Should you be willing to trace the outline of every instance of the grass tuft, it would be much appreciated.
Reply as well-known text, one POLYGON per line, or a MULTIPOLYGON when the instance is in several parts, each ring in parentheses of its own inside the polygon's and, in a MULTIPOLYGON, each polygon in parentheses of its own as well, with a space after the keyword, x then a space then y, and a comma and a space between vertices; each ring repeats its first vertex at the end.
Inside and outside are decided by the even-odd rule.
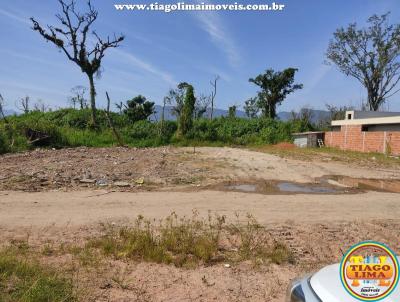
POLYGON ((172 214, 158 224, 141 216, 137 218, 133 226, 116 227, 112 226, 106 226, 105 233, 102 237, 90 240, 86 245, 85 249, 98 249, 106 256, 111 256, 117 259, 131 259, 142 261, 171 264, 180 267, 193 267, 200 264, 206 265, 222 261, 235 262, 246 260, 252 260, 256 262, 281 264, 294 262, 294 255, 287 246, 281 243, 270 244, 271 240, 264 227, 258 224, 250 215, 246 224, 239 222, 227 225, 224 216, 208 217, 208 219, 200 219, 195 212, 192 218, 179 218, 176 214, 172 214))
POLYGON ((74 292, 73 286, 71 280, 61 276, 55 271, 49 268, 40 265, 32 260, 28 260, 28 258, 22 258, 18 257, 10 250, 2 250, 0 253, 0 301, 17 301, 26 302, 49 301, 55 302, 60 301, 67 302, 78 301, 77 297, 74 292))
POLYGON ((112 226, 108 228, 106 234, 100 238, 89 241, 88 246, 100 249, 106 256, 113 256, 118 259, 125 258, 160 263, 174 264, 179 267, 189 267, 201 263, 211 263, 217 252, 220 233, 224 222, 224 218, 219 216, 216 220, 211 219, 207 221, 194 218, 178 218, 176 214, 172 214, 157 225, 152 220, 146 220, 140 215, 136 220, 133 226, 129 227, 116 228, 112 226))

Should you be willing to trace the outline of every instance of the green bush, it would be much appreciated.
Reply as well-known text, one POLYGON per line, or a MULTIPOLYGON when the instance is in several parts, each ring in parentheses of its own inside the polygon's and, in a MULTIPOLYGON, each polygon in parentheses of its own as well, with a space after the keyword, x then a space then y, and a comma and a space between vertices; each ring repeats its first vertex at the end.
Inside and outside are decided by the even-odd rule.
POLYGON ((226 118, 222 117, 214 120, 202 119, 196 120, 192 128, 187 135, 187 138, 195 140, 216 142, 217 141, 230 144, 238 144, 242 145, 251 144, 274 144, 283 141, 291 141, 291 133, 308 130, 311 128, 306 125, 302 125, 297 122, 285 122, 271 119, 259 118, 252 119, 236 118, 226 118))
POLYGON ((13 152, 22 151, 28 149, 29 147, 26 137, 17 129, 15 124, 5 123, 0 121, 0 154, 8 152, 13 152))
POLYGON ((25 135, 26 138, 31 141, 33 146, 41 146, 62 147, 66 145, 66 141, 61 132, 59 127, 49 120, 38 114, 29 114, 24 116, 24 118, 18 119, 15 125, 16 131, 21 135, 25 135))
MULTIPOLYGON (((87 129, 90 125, 91 113, 91 109, 84 109, 80 110, 69 108, 53 111, 47 112, 33 111, 23 115, 15 116, 8 118, 12 121, 29 120, 42 120, 50 123, 56 126, 61 127, 69 127, 79 129, 87 129)), ((127 118, 123 115, 114 112, 110 112, 110 116, 113 121, 115 126, 122 127, 129 124, 127 118)), ((100 129, 108 128, 109 126, 108 121, 106 117, 105 111, 98 109, 97 112, 98 125, 100 129)))
POLYGON ((107 129, 100 131, 96 131, 88 129, 77 129, 69 127, 64 127, 59 129, 63 136, 64 146, 75 147, 81 146, 94 147, 106 147, 115 145, 116 141, 111 130, 107 129))
MULTIPOLYGON (((151 122, 144 120, 131 124, 124 115, 110 113, 112 119, 125 144, 138 147, 153 147, 172 143, 178 145, 189 145, 193 143, 197 145, 227 145, 274 144, 283 141, 292 141, 292 132, 300 132, 314 129, 312 125, 300 120, 286 122, 265 118, 255 118, 251 119, 222 117, 211 120, 205 118, 194 120, 186 135, 177 135, 178 121, 151 122)), ((41 112, 37 111, 22 115, 9 117, 9 124, 5 125, 4 121, 0 121, 0 153, 11 152, 28 149, 35 146, 52 147, 80 146, 99 147, 116 145, 117 141, 108 124, 104 110, 98 110, 99 128, 95 130, 87 127, 90 120, 90 110, 62 109, 52 112, 41 112), (37 141, 31 145, 27 143, 32 132, 50 136, 46 139, 37 141)))
MULTIPOLYGON (((157 123, 154 123, 146 120, 142 120, 137 122, 131 126, 126 129, 130 138, 135 140, 146 139, 153 139, 161 134, 161 122, 157 123)), ((165 121, 163 126, 162 135, 168 142, 175 132, 177 128, 177 123, 174 121, 165 121)))
POLYGON ((0 154, 2 154, 6 153, 10 151, 10 148, 8 140, 4 132, 0 130, 0 154))

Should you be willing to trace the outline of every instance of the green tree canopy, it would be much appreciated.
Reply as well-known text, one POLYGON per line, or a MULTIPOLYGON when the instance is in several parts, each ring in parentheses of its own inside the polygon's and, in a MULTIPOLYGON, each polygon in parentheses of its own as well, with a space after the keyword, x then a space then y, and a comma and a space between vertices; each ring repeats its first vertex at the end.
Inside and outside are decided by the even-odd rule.
POLYGON ((186 91, 187 87, 191 85, 185 82, 182 82, 178 84, 176 89, 170 89, 167 96, 166 97, 166 103, 172 106, 171 110, 173 115, 175 115, 178 120, 180 116, 183 108, 186 91))
POLYGON ((249 81, 255 84, 262 89, 258 92, 258 98, 257 105, 262 111, 263 117, 276 118, 276 106, 281 104, 287 95, 298 89, 300 89, 304 86, 301 84, 294 84, 294 79, 295 73, 299 69, 292 68, 288 68, 282 71, 275 71, 271 69, 266 70, 264 74, 260 74, 255 78, 250 78, 249 81))
POLYGON ((228 118, 231 118, 232 119, 236 117, 236 111, 237 107, 234 105, 230 106, 229 105, 228 112, 228 118))
POLYGON ((377 111, 386 100, 400 90, 395 88, 400 80, 400 24, 389 25, 387 21, 389 13, 381 16, 374 15, 368 19, 368 27, 359 29, 356 23, 351 24, 346 28, 341 28, 337 29, 332 40, 330 41, 326 55, 328 63, 332 62, 345 74, 355 78, 367 89, 369 110, 377 111))
POLYGON ((193 122, 193 116, 195 108, 196 99, 194 95, 194 90, 193 86, 186 83, 184 84, 188 85, 186 87, 186 93, 184 102, 181 114, 179 120, 179 133, 182 135, 186 135, 188 131, 192 128, 193 122))
POLYGON ((140 120, 144 120, 148 118, 151 114, 153 114, 155 110, 154 106, 154 102, 151 102, 146 99, 147 98, 141 95, 139 95, 127 101, 126 104, 125 108, 123 111, 124 114, 127 115, 128 119, 133 123, 140 120))

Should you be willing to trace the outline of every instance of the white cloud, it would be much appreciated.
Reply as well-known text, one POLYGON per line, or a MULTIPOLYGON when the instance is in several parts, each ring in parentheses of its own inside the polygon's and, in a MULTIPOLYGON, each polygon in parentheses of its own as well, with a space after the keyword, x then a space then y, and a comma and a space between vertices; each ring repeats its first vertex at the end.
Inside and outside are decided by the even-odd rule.
POLYGON ((161 70, 149 63, 140 59, 134 55, 125 51, 124 51, 117 49, 112 50, 121 58, 123 59, 124 63, 129 63, 145 71, 163 79, 164 81, 165 82, 171 85, 175 86, 177 83, 173 78, 173 76, 169 73, 161 70))
POLYGON ((0 14, 7 17, 12 19, 21 23, 30 25, 29 19, 23 17, 12 12, 1 9, 0 10, 0 14))
POLYGON ((305 93, 309 93, 316 89, 319 84, 329 72, 333 69, 332 65, 321 64, 312 71, 312 73, 309 78, 306 79, 304 84, 305 86, 303 90, 300 92, 305 93))
POLYGON ((228 32, 227 27, 224 23, 222 19, 218 14, 218 12, 213 12, 210 11, 206 12, 196 12, 195 16, 202 26, 202 29, 206 31, 210 35, 211 39, 218 48, 227 55, 228 60, 230 64, 234 67, 238 66, 240 60, 240 56, 238 48, 228 32))

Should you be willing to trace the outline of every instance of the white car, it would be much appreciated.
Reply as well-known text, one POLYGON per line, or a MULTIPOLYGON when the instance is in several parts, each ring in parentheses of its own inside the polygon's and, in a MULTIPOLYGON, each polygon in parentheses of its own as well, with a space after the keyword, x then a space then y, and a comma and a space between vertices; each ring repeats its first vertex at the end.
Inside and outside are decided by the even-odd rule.
MULTIPOLYGON (((340 264, 334 264, 324 267, 319 271, 312 275, 309 275, 292 283, 289 287, 288 292, 287 302, 359 302, 361 301, 352 297, 345 289, 342 284, 339 276, 340 264)), ((378 301, 382 302, 400 302, 400 284, 388 297, 378 301)))

